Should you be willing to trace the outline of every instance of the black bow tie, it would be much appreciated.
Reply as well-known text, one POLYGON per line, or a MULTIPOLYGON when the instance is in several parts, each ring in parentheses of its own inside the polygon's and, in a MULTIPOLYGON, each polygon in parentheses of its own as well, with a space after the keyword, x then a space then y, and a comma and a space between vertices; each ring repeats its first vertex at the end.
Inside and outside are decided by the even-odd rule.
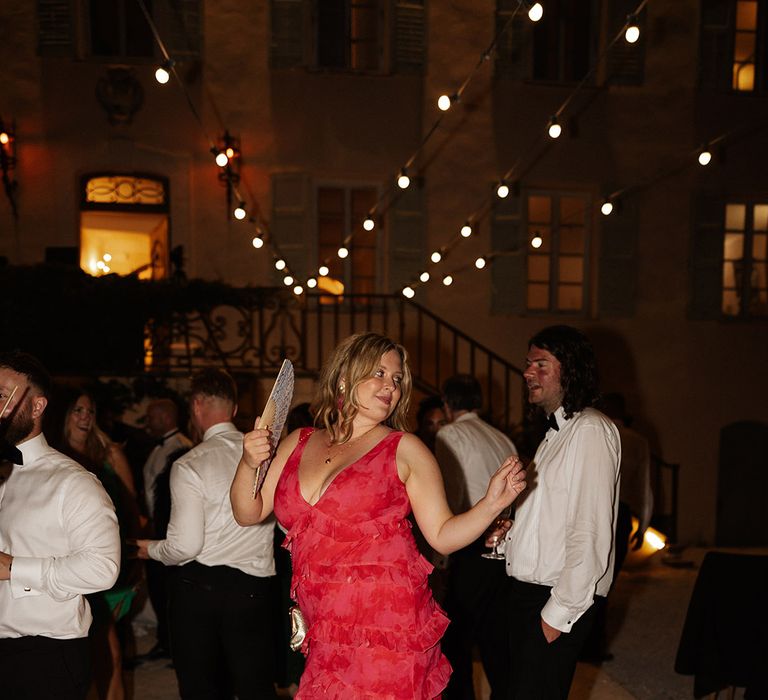
POLYGON ((551 428, 559 432, 559 426, 555 414, 553 413, 548 416, 547 420, 547 424, 548 428, 551 428))
POLYGON ((21 451, 16 446, 12 445, 4 440, 0 440, 0 461, 6 461, 18 465, 23 465, 23 457, 21 451))
POLYGON ((162 446, 165 442, 166 441, 178 433, 179 433, 179 430, 177 429, 167 435, 161 437, 156 440, 156 446, 162 446))

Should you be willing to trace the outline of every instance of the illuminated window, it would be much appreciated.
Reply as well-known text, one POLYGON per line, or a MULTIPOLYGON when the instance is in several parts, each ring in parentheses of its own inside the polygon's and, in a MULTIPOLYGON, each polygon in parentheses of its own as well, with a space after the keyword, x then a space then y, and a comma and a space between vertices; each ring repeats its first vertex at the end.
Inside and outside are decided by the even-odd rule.
POLYGON ((316 7, 317 19, 316 30, 317 52, 317 65, 321 68, 341 69, 366 72, 378 70, 382 53, 383 34, 380 19, 383 15, 383 9, 379 0, 321 0, 316 7))
POLYGON ((113 273, 124 275, 135 275, 141 279, 162 279, 168 275, 168 255, 169 227, 167 182, 157 178, 128 175, 91 175, 83 178, 80 220, 80 267, 88 273, 97 276, 113 273))
POLYGON ((341 282, 345 290, 356 295, 372 293, 376 292, 377 266, 377 230, 365 231, 361 225, 367 213, 376 203, 377 191, 373 188, 351 188, 320 186, 317 190, 317 220, 319 265, 327 261, 330 270, 329 277, 341 282), (352 238, 348 245, 350 254, 346 259, 339 258, 337 254, 339 248, 351 234, 352 238))
POLYGON ((754 0, 737 0, 733 57, 733 89, 739 91, 753 91, 755 87, 755 74, 757 39, 758 2, 754 0))
POLYGON ((768 265, 767 252, 768 230, 768 203, 744 203, 727 203, 725 210, 725 229, 723 241, 722 310, 724 316, 737 317, 768 316, 768 265))
POLYGON ((526 308, 531 311, 542 311, 576 313, 584 311, 586 295, 586 269, 588 234, 587 221, 589 202, 585 196, 547 193, 528 193, 526 198, 527 244, 527 285, 526 308))

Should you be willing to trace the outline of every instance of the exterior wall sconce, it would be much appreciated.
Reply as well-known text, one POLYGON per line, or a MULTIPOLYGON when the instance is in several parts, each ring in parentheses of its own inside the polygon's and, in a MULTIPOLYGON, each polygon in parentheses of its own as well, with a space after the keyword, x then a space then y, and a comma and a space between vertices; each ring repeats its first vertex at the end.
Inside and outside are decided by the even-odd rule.
POLYGON ((0 116, 0 170, 2 177, 3 188, 9 201, 14 219, 18 219, 18 213, 15 195, 18 183, 14 176, 17 162, 16 153, 16 135, 15 120, 7 126, 0 116))

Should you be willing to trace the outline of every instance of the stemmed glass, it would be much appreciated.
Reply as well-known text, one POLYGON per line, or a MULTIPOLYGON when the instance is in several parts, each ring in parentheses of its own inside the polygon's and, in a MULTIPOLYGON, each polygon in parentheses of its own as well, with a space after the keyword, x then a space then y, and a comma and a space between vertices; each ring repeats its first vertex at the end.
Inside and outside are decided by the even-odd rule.
MULTIPOLYGON (((506 556, 498 551, 498 546, 503 538, 494 535, 492 551, 482 553, 480 557, 493 560, 504 560, 506 556)), ((512 506, 510 505, 503 510, 496 518, 491 526, 491 530, 496 530, 502 527, 504 521, 509 520, 512 512, 512 506)))

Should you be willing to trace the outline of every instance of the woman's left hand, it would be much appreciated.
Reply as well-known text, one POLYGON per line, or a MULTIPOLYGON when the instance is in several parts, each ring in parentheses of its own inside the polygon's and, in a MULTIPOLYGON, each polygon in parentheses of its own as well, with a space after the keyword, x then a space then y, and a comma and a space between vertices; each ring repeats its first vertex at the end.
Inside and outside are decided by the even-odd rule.
POLYGON ((487 490, 486 497, 488 503, 498 513, 511 504, 526 487, 526 472, 520 459, 515 455, 510 455, 502 464, 492 477, 487 490))

